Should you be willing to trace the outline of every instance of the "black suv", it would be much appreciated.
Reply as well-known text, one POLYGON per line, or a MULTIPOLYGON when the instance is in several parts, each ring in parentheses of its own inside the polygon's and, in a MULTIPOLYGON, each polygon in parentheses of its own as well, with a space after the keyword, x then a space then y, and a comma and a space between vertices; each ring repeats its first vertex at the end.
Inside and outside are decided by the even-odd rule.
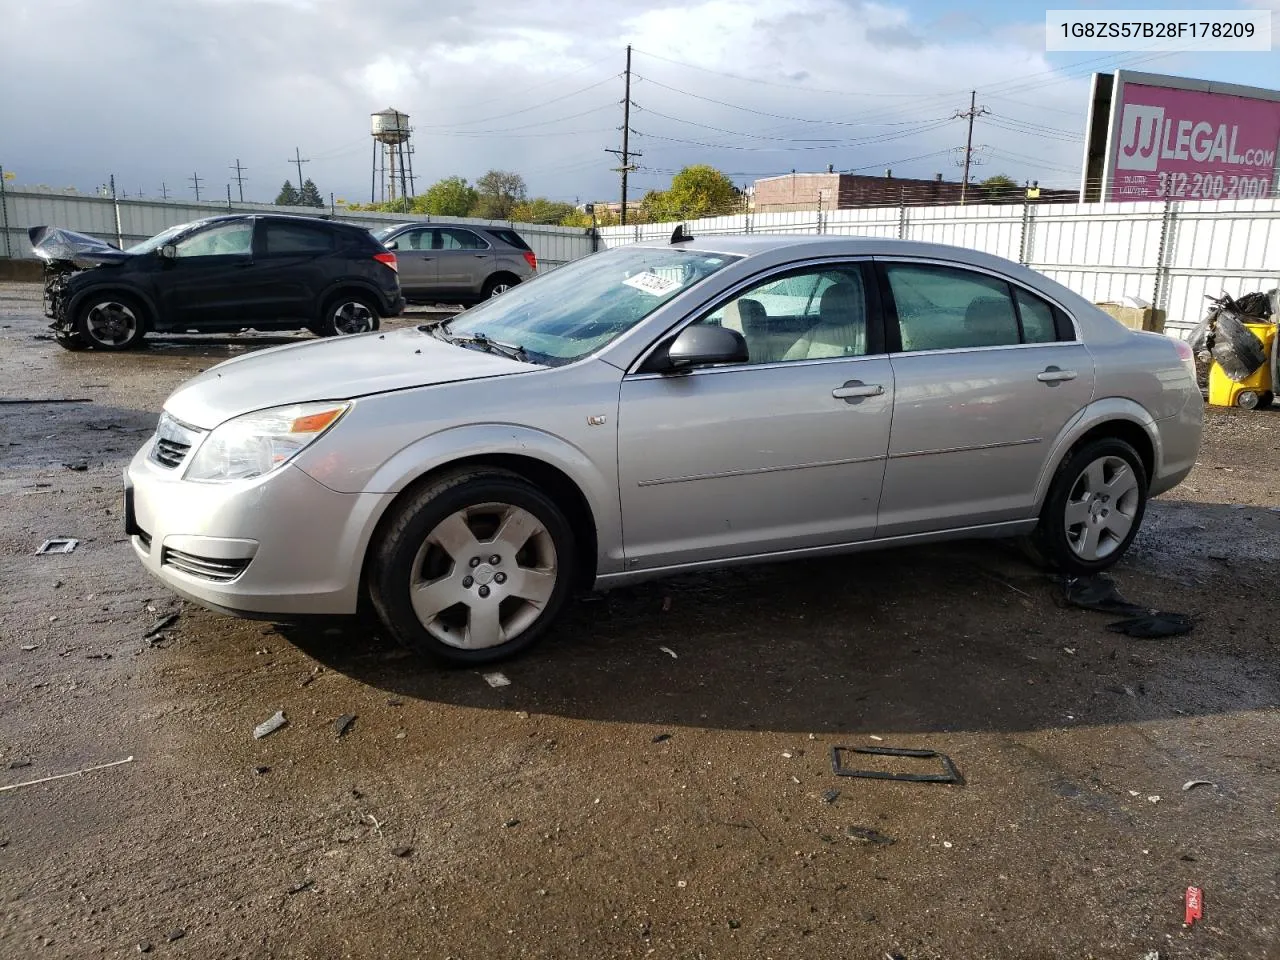
POLYGON ((396 257, 359 226, 307 217, 262 214, 218 216, 176 226, 123 251, 91 237, 45 226, 29 230, 34 252, 46 262, 45 307, 59 343, 68 349, 124 350, 138 345, 147 332, 210 332, 251 327, 257 330, 309 329, 320 337, 376 331, 381 317, 398 315, 404 306, 398 278, 396 257))

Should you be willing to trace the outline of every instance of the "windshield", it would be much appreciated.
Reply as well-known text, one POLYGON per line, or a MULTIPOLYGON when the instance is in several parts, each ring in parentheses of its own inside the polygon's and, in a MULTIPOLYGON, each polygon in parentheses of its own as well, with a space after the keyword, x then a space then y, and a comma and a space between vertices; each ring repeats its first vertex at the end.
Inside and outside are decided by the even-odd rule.
POLYGON ((198 222, 188 222, 171 227, 151 238, 128 248, 125 252, 132 254, 143 254, 153 252, 162 246, 196 226, 198 222))
POLYGON ((728 255, 676 249, 627 246, 589 256, 517 286, 449 321, 445 333, 452 335, 477 335, 522 348, 532 361, 558 366, 582 358, 626 332, 670 299, 740 258, 728 255))

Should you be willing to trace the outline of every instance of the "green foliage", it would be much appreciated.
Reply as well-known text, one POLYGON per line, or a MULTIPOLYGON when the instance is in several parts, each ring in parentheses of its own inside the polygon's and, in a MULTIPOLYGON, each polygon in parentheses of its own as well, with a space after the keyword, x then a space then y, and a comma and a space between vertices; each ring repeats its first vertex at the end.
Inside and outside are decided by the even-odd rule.
POLYGON ((998 174, 987 178, 980 183, 983 198, 991 203, 1009 202, 1023 198, 1024 192, 1009 176, 998 174))
POLYGON ((479 198, 477 190, 469 185, 466 179, 456 175, 443 178, 430 186, 425 194, 413 198, 411 207, 414 213, 423 213, 438 216, 463 217, 470 216, 477 205, 479 198))
POLYGON ((298 197, 297 203, 301 206, 318 207, 322 208, 326 205, 316 185, 310 178, 304 181, 302 189, 298 197))
POLYGON ((511 171, 490 170, 477 180, 476 186, 479 196, 471 215, 477 217, 489 219, 511 219, 511 213, 516 204, 526 200, 526 185, 522 176, 511 171))
POLYGON ((579 212, 571 203, 555 201, 544 198, 533 198, 535 199, 518 202, 512 207, 509 218, 518 222, 538 224, 562 224, 565 219, 579 212))
POLYGON ((665 191, 650 190, 642 200, 642 212, 651 221, 657 222, 715 216, 737 212, 742 209, 741 193, 726 175, 709 165, 700 164, 685 167, 673 177, 670 187, 665 191))
POLYGON ((277 197, 274 201, 276 205, 289 206, 295 206, 299 204, 299 194, 297 190, 290 181, 286 180, 283 185, 277 197))

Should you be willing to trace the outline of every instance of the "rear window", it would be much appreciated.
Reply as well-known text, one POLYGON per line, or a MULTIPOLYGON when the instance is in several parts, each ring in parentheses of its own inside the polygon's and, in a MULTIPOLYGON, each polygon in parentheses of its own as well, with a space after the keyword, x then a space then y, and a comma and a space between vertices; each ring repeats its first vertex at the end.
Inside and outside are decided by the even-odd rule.
POLYGON ((507 229, 488 229, 487 232, 493 237, 509 245, 522 250, 531 250, 528 244, 515 231, 507 229))
POLYGON ((330 229, 312 226, 307 224, 271 222, 265 223, 265 253, 270 254, 313 254, 326 253, 332 250, 334 245, 333 233, 330 229))

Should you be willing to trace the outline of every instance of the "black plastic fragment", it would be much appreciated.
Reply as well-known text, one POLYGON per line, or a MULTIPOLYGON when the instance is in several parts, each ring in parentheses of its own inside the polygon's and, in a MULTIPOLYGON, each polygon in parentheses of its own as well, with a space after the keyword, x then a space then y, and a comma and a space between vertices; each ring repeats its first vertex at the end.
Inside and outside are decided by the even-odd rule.
POLYGON ((831 757, 833 773, 838 776, 901 781, 908 782, 964 784, 965 780, 949 757, 936 751, 887 747, 852 747, 832 746, 831 757), (868 755, 892 756, 939 760, 944 772, 939 774, 894 773, 876 770, 854 770, 843 765, 841 757, 842 751, 868 755))
POLYGON ((1194 621, 1186 615, 1175 613, 1158 612, 1153 614, 1130 618, 1112 623, 1107 626, 1109 630, 1136 638, 1152 639, 1184 635, 1191 632, 1194 626, 1194 621))

